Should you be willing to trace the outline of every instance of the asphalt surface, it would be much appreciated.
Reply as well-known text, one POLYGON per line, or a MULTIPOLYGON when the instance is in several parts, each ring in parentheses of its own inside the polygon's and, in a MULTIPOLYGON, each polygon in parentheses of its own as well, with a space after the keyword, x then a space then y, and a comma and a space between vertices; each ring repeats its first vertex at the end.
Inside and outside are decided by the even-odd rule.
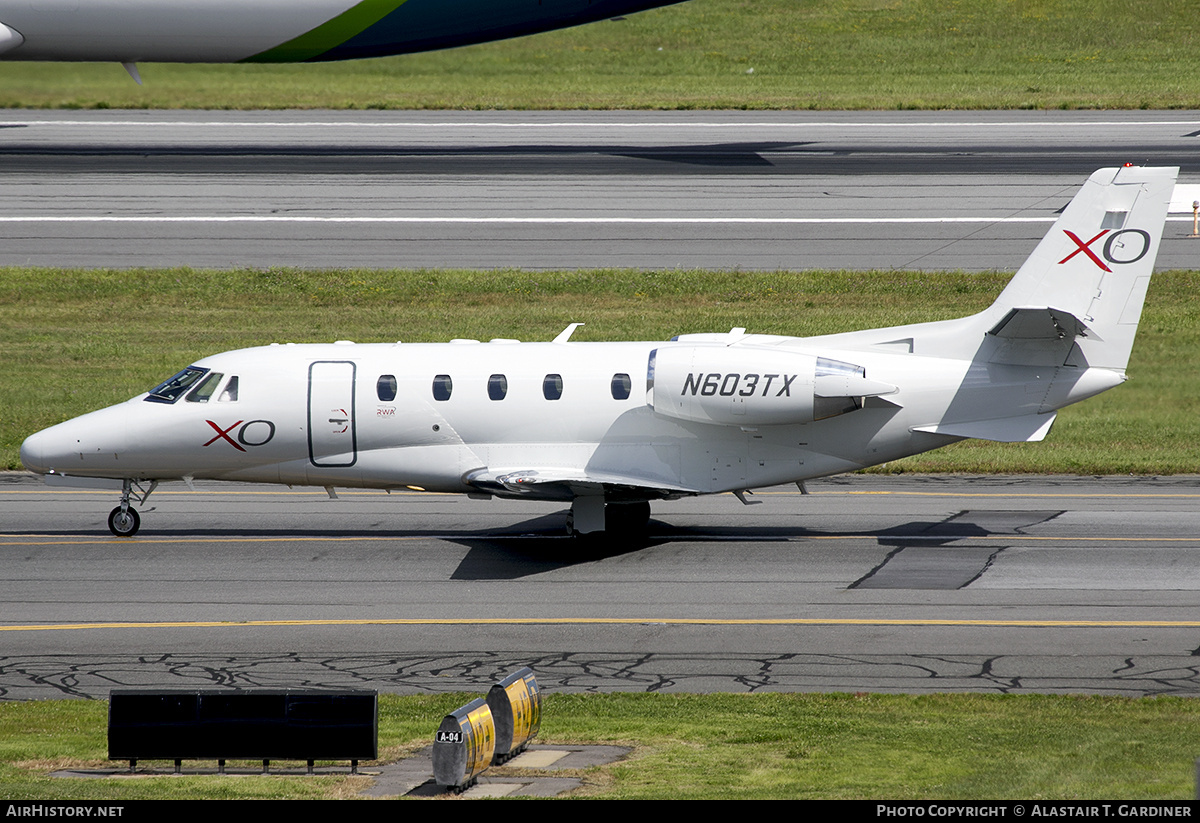
MULTIPOLYGON (((106 696, 110 688, 146 685, 363 686, 389 691, 476 691, 519 665, 532 665, 546 688, 561 691, 849 690, 1194 694, 1200 691, 1200 559, 1197 478, 846 478, 812 483, 812 496, 777 488, 746 508, 730 496, 658 504, 646 542, 582 544, 564 537, 562 507, 425 495, 393 495, 245 487, 160 490, 133 541, 110 538, 103 523, 116 494, 47 489, 22 474, 0 476, 0 699, 106 696)), ((795 113, 50 112, 0 111, 0 266, 364 266, 1015 269, 1093 169, 1125 162, 1182 165, 1181 183, 1199 183, 1200 112, 795 113)), ((1168 222, 1159 267, 1197 267, 1190 219, 1168 222)))
MULTIPOLYGON (((568 268, 593 267, 760 269, 844 268, 1008 270, 1019 265, 1092 170, 1128 162, 1182 166, 1181 183, 1200 184, 1200 112, 124 112, 0 111, 0 265, 85 266, 212 266, 568 268)), ((1191 219, 1180 215, 1168 225, 1158 260, 1161 268, 1195 268, 1200 257, 1200 241, 1190 240, 1191 219)))
POLYGON ((518 666, 531 665, 548 691, 696 691, 1068 692, 1195 695, 1200 687, 1200 478, 1081 478, 849 477, 813 482, 806 497, 792 487, 766 490, 747 508, 730 495, 656 504, 647 541, 583 543, 564 537, 562 506, 435 495, 340 491, 336 501, 319 490, 245 486, 164 487, 151 498, 136 539, 112 539, 104 522, 115 493, 47 488, 28 476, 10 473, 0 483, 0 616, 0 699, 103 697, 115 686, 356 686, 391 692, 477 691, 518 666))

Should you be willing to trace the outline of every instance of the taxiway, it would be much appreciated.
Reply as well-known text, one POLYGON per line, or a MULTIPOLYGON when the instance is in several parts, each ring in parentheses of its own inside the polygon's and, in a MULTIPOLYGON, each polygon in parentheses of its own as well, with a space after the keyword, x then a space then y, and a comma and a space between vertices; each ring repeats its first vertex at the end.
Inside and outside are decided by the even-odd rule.
POLYGON ((27 475, 11 474, 0 485, 0 544, 5 566, 0 593, 0 699, 106 695, 113 686, 358 686, 398 692, 463 691, 485 686, 512 666, 531 664, 545 687, 555 691, 944 691, 1199 694, 1200 685, 1200 485, 1195 478, 997 478, 853 476, 811 483, 809 496, 791 487, 766 490, 747 508, 730 495, 656 504, 649 538, 642 543, 581 543, 563 536, 563 510, 551 504, 341 490, 336 501, 319 491, 247 486, 166 487, 155 493, 136 539, 110 537, 103 522, 115 494, 46 488, 27 475))

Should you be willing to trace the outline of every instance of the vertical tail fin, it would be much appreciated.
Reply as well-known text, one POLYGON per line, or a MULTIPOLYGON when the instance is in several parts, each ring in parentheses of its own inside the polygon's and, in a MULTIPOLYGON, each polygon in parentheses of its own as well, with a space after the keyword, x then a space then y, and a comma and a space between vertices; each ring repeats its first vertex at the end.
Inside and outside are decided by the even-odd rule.
POLYGON ((996 321, 990 334, 1025 341, 1055 337, 1076 342, 1067 355, 1067 365, 1123 371, 1127 365, 1179 168, 1125 167, 1098 170, 1091 176, 986 314, 996 321))
MULTIPOLYGON (((970 317, 807 339, 809 345, 908 353, 958 362, 947 367, 961 382, 934 422, 912 426, 912 431, 1003 441, 1041 440, 1049 429, 1058 409, 1122 384, 1160 242, 1178 168, 1127 167, 1097 170, 1089 179, 990 308, 970 317), (960 371, 964 358, 972 362, 965 372, 960 371)), ((887 374, 871 373, 873 379, 890 379, 887 374)))

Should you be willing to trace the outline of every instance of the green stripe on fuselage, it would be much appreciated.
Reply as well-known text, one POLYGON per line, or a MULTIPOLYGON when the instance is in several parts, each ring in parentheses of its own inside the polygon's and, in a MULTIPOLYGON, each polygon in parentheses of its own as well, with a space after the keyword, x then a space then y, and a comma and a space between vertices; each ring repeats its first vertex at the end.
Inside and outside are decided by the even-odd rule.
POLYGON ((354 37, 389 14, 407 0, 362 0, 349 9, 315 28, 291 40, 246 59, 241 62, 300 62, 314 58, 354 37))

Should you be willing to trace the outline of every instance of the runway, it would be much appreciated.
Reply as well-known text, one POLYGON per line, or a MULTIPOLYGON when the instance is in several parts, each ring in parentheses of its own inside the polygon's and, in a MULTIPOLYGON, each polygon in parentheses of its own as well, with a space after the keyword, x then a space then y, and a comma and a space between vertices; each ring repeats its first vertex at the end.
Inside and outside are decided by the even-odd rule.
POLYGON ((516 666, 531 664, 547 691, 686 691, 1077 692, 1200 695, 1200 482, 1195 478, 900 477, 852 476, 810 483, 808 496, 789 486, 764 491, 747 507, 729 495, 655 504, 651 533, 645 542, 582 544, 563 536, 564 510, 551 504, 340 490, 336 501, 320 490, 210 484, 191 492, 182 484, 157 490, 143 513, 143 531, 133 540, 111 538, 103 525, 115 493, 48 488, 24 474, 0 475, 0 545, 5 567, 0 592, 0 699, 105 696, 113 686, 357 686, 402 693, 477 690, 516 666))
MULTIPOLYGON (((608 268, 802 269, 807 268, 1009 270, 1017 267, 1091 171, 1125 162, 1182 165, 1181 183, 1200 184, 1200 112, 226 112, 0 111, 0 178, 7 196, 0 206, 0 265, 81 266, 608 268)), ((1169 222, 1158 259, 1160 268, 1195 268, 1200 257, 1200 242, 1187 240, 1191 219, 1181 216, 1169 222)))

